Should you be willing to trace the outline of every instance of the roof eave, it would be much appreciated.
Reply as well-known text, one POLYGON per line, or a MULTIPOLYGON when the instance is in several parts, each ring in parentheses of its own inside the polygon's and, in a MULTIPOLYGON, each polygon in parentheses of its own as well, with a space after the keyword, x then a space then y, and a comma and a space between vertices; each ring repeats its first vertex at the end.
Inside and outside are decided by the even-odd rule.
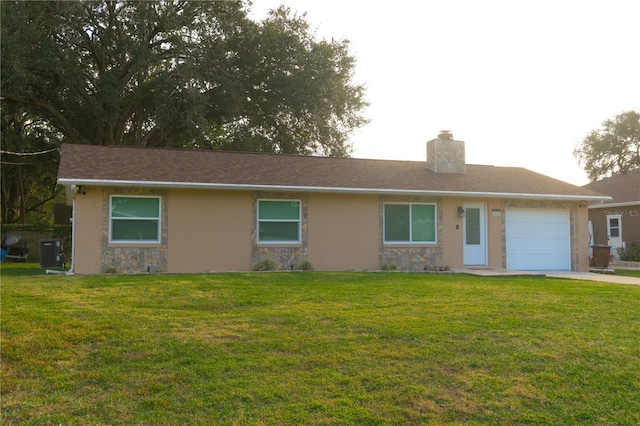
POLYGON ((640 205, 640 200, 636 200, 638 201, 632 201, 613 203, 605 203, 597 205, 591 206, 589 207, 592 208, 607 208, 624 207, 629 206, 640 205))
POLYGON ((194 182, 174 182, 152 181, 124 180, 82 179, 59 178, 58 183, 67 186, 73 185, 78 186, 109 186, 122 187, 141 186, 159 188, 204 189, 233 190, 260 191, 309 192, 366 194, 411 195, 460 196, 471 198, 502 198, 575 201, 581 201, 591 204, 600 204, 606 201, 610 201, 611 197, 563 194, 514 193, 426 190, 371 188, 325 187, 279 185, 237 184, 202 183, 194 182))

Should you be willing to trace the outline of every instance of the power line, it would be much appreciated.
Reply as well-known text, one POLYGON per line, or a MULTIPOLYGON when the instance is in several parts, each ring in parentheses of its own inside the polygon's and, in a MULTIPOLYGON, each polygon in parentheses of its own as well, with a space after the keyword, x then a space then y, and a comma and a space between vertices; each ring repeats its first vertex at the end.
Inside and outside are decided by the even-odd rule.
POLYGON ((32 156, 45 154, 56 151, 59 151, 59 148, 55 148, 47 150, 29 153, 31 152, 13 152, 1 150, 0 149, 0 153, 5 154, 20 156, 32 156))
POLYGON ((49 164, 53 164, 50 162, 24 162, 22 163, 18 162, 14 162, 0 161, 0 164, 5 165, 25 165, 23 166, 32 165, 49 164))

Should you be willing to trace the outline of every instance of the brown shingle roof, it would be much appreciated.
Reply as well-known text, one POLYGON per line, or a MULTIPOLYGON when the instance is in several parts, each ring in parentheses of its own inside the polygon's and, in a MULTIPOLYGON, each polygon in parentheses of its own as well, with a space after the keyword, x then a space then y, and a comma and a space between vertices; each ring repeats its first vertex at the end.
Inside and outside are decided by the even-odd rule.
POLYGON ((640 167, 633 170, 594 182, 584 185, 583 187, 598 193, 605 194, 612 197, 611 203, 640 203, 640 167))
POLYGON ((67 145, 63 146, 58 176, 59 183, 68 184, 147 184, 155 186, 187 186, 256 188, 273 187, 277 189, 376 192, 414 192, 452 194, 457 193, 508 194, 519 195, 530 194, 573 199, 579 197, 598 202, 602 198, 588 189, 576 186, 521 168, 467 165, 467 174, 449 174, 435 173, 427 169, 425 162, 299 156, 276 154, 191 150, 161 149, 113 146, 67 145))

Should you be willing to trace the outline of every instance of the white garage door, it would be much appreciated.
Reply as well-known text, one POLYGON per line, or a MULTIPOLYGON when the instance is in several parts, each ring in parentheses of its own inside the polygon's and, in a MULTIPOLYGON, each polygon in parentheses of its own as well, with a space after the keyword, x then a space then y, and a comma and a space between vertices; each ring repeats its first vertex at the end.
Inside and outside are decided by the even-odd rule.
POLYGON ((506 265, 508 269, 533 270, 571 270, 571 264, 570 223, 568 210, 526 209, 507 209, 505 214, 506 232, 506 265))

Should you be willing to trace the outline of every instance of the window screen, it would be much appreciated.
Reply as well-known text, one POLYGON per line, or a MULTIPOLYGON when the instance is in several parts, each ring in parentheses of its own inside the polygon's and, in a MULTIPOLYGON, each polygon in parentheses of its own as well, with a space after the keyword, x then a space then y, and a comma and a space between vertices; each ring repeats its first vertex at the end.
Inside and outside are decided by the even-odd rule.
POLYGON ((136 197, 112 196, 110 206, 110 241, 115 242, 160 242, 160 197, 136 197))
POLYGON ((385 204, 384 209, 384 236, 385 242, 403 242, 432 243, 436 243, 436 212, 435 205, 431 204, 385 204))
POLYGON ((300 202, 288 200, 258 200, 258 242, 274 242, 293 243, 300 242, 300 202))

